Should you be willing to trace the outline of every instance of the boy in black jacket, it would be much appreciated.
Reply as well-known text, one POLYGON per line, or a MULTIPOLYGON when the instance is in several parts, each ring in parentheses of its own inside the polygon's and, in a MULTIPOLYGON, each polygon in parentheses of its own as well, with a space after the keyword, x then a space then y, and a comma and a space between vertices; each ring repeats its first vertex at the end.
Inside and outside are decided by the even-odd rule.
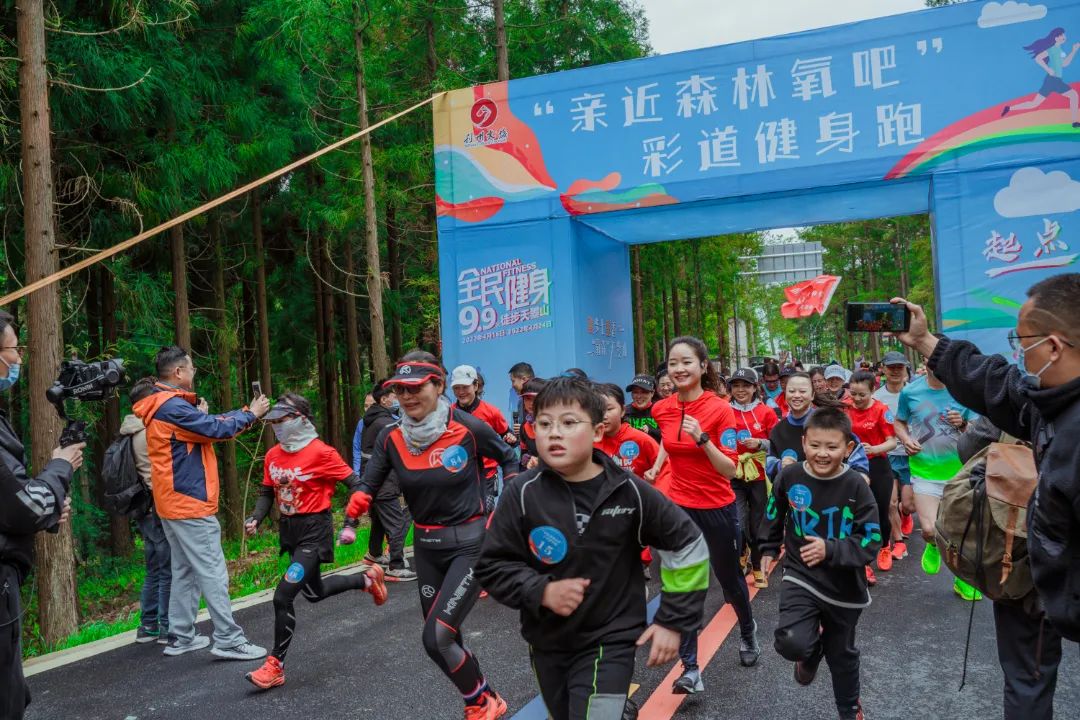
POLYGON ((775 633, 775 649, 785 658, 795 662, 794 678, 800 685, 810 685, 823 658, 827 661, 832 675, 834 695, 841 720, 863 719, 859 693, 859 653, 854 644, 855 628, 862 609, 870 604, 864 568, 871 561, 882 543, 877 505, 865 479, 842 462, 853 448, 850 419, 841 410, 826 408, 814 412, 807 418, 802 444, 807 461, 784 468, 774 483, 761 532, 762 572, 767 575, 783 541, 785 548, 785 568, 780 600, 779 625, 775 633))
POLYGON ((681 510, 641 479, 620 468, 591 446, 603 435, 604 400, 590 382, 576 378, 556 378, 541 391, 535 401, 537 447, 544 465, 518 476, 509 483, 491 521, 475 571, 478 580, 497 601, 520 610, 522 628, 547 710, 553 720, 618 720, 622 718, 633 671, 636 647, 652 641, 648 665, 666 664, 676 657, 681 633, 699 630, 709 578, 708 551, 700 531, 681 510), (660 551, 664 592, 653 625, 646 627, 645 584, 639 556, 646 544, 660 551))

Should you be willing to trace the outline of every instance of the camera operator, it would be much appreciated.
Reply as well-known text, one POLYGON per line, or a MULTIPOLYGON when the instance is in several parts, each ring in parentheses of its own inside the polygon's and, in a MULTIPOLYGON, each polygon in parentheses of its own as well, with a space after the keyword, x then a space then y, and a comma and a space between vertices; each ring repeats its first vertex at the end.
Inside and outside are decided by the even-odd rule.
MULTIPOLYGON (((20 587, 33 566, 34 554, 34 535, 39 531, 52 529, 69 518, 70 500, 67 495, 73 474, 82 464, 83 443, 55 449, 51 459, 37 477, 31 479, 27 474, 24 448, 5 415, 0 413, 0 718, 21 718, 31 698, 23 676, 20 644, 21 630, 20 587)), ((12 316, 0 310, 0 391, 10 391, 20 376, 23 348, 19 347, 12 316)))

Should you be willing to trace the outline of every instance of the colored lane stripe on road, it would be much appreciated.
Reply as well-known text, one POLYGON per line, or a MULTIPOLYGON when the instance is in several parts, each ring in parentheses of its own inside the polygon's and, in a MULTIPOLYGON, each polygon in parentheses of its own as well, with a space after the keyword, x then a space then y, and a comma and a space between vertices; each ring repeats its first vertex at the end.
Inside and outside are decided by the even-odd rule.
MULTIPOLYGON (((514 715, 509 720, 547 720, 548 716, 542 697, 538 695, 514 715)), ((651 623, 659 606, 660 600, 659 593, 647 603, 647 623, 651 623)), ((641 685, 636 684, 631 684, 629 695, 632 696, 641 685)))

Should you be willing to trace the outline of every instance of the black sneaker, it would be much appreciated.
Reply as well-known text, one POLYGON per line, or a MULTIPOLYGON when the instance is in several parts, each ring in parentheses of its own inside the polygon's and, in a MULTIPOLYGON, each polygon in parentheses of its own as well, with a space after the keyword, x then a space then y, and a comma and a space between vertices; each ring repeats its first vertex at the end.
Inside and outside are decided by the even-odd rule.
POLYGON ((157 639, 157 643, 161 645, 168 645, 177 639, 175 635, 165 632, 159 634, 157 639))
POLYGON ((704 686, 699 667, 689 669, 684 667, 682 675, 673 683, 672 690, 673 694, 681 694, 685 695, 703 692, 704 686))
POLYGON ((813 682, 821 662, 820 657, 815 660, 796 661, 794 664, 794 679, 799 685, 808 686, 813 682))
POLYGON ((756 664, 760 655, 760 646, 756 637, 757 625, 756 619, 753 624, 753 629, 749 636, 743 636, 740 641, 739 654, 740 663, 745 667, 750 667, 756 664))
POLYGON ((160 637, 160 633, 158 629, 153 627, 141 625, 137 628, 135 642, 139 644, 145 644, 157 641, 160 637))

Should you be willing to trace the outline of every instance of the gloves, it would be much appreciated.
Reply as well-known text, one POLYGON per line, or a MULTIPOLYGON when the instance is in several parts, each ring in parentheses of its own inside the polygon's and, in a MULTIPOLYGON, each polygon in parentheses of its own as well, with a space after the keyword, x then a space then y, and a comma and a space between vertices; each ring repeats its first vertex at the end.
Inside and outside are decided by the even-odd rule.
POLYGON ((358 518, 370 509, 372 498, 369 494, 362 491, 356 491, 351 496, 346 507, 345 513, 347 517, 354 518, 358 518))

